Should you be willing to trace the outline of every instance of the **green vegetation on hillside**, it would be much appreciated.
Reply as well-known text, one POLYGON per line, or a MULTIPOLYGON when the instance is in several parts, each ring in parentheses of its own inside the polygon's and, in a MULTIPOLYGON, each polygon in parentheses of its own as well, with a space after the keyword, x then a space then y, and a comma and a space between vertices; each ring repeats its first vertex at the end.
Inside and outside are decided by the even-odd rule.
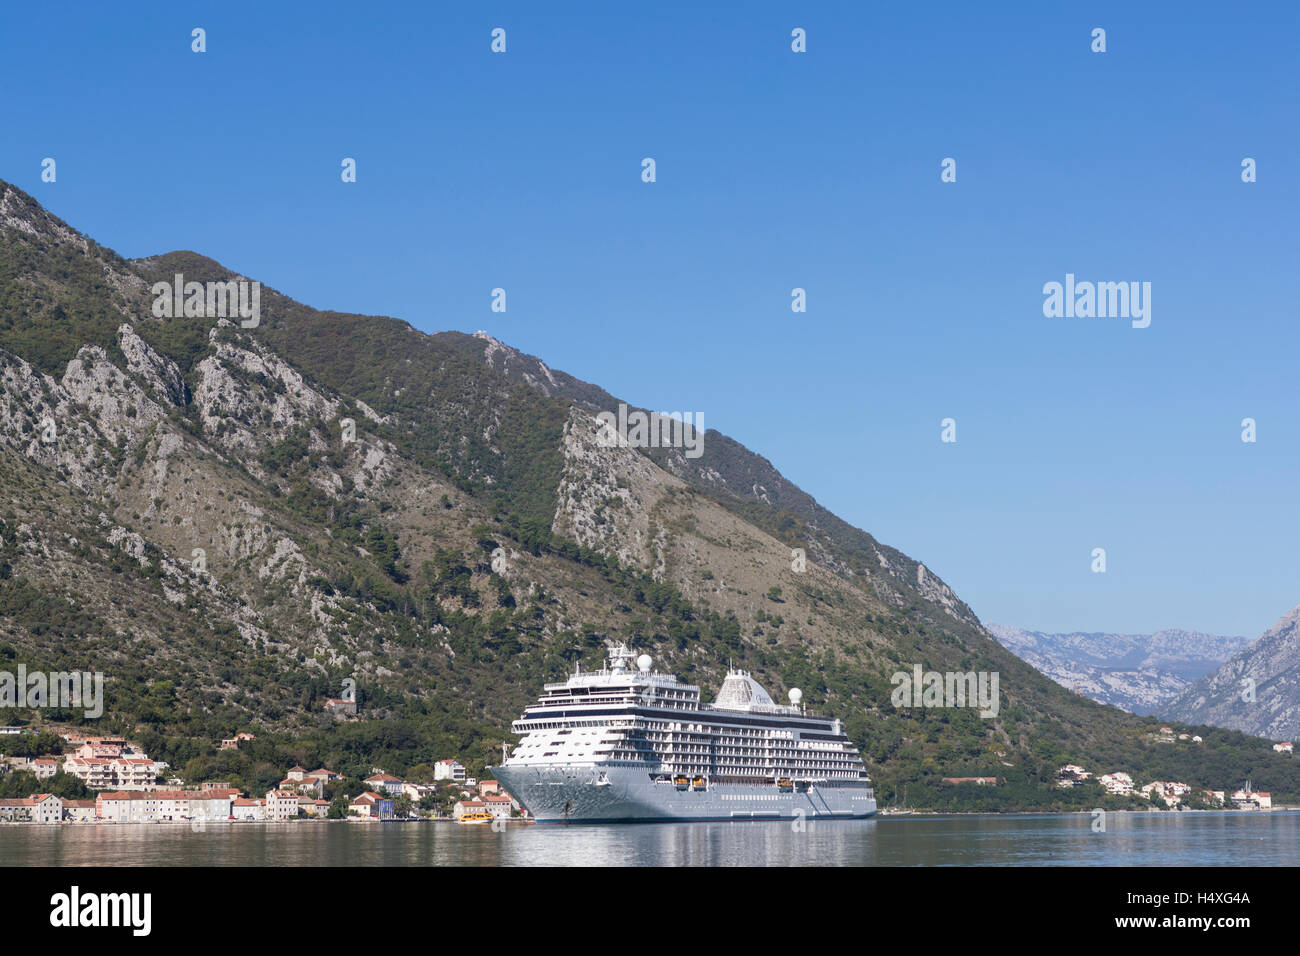
POLYGON ((13 207, 42 225, 36 236, 10 229, 0 234, 0 345, 58 380, 79 346, 97 343, 122 367, 115 330, 124 321, 180 370, 189 391, 131 454, 114 447, 100 485, 86 490, 29 458, 17 443, 0 444, 0 668, 104 671, 107 714, 93 722, 74 712, 16 710, 6 720, 127 735, 192 782, 217 779, 258 792, 275 784, 291 764, 326 765, 359 781, 377 765, 396 775, 456 755, 476 773, 496 759, 511 722, 540 690, 578 664, 599 667, 608 641, 623 640, 712 695, 730 662, 749 670, 777 697, 799 686, 810 709, 838 716, 863 753, 882 801, 949 809, 1112 806, 1087 788, 1059 791, 1054 774, 1065 763, 1222 790, 1251 779, 1281 802, 1300 802, 1300 764, 1243 735, 1201 728, 1201 747, 1154 742, 1151 721, 1097 705, 1049 681, 989 638, 962 604, 938 605, 921 594, 916 563, 824 511, 758 456, 712 432, 703 458, 688 467, 687 505, 706 498, 793 548, 815 539, 832 557, 840 578, 748 584, 744 604, 717 605, 552 532, 571 399, 602 400, 600 390, 560 375, 562 397, 549 397, 485 359, 485 342, 455 332, 426 337, 396 319, 318 312, 267 289, 258 330, 221 330, 218 341, 271 349, 354 421, 368 451, 394 460, 385 477, 367 482, 355 451, 340 444, 337 421, 274 422, 273 406, 291 390, 278 378, 239 366, 222 369, 246 403, 221 408, 206 426, 193 400, 214 319, 149 319, 150 284, 180 271, 191 282, 228 279, 229 270, 192 252, 129 263, 94 245, 53 238, 56 228, 29 196, 13 207), (999 672, 1003 699, 995 720, 969 709, 895 709, 890 676, 918 665, 927 670, 999 672), (337 721, 321 705, 355 679, 360 719, 337 721), (834 640, 807 641, 812 616, 853 615, 834 640), (112 525, 143 537, 142 561, 109 536, 112 525), (945 786, 941 777, 996 776, 997 787, 945 786), (258 735, 235 750, 219 750, 219 741, 245 729, 258 735), (188 566, 194 548, 209 549, 206 573, 188 566), (252 435, 252 449, 221 443, 231 433, 252 435), (771 504, 749 493, 756 483, 768 489, 771 504), (497 548, 517 567, 495 569, 497 548))

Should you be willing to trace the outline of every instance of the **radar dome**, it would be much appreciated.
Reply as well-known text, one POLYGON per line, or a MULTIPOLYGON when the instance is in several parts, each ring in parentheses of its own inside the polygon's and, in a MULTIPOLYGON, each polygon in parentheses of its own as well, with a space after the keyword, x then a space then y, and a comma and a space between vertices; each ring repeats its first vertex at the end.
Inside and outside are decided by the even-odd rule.
POLYGON ((801 690, 797 688, 793 688, 788 692, 788 697, 792 705, 796 706, 800 704, 803 695, 801 690))
POLYGON ((637 658, 637 665, 640 672, 647 673, 650 671, 652 664, 652 659, 648 654, 643 654, 637 658))

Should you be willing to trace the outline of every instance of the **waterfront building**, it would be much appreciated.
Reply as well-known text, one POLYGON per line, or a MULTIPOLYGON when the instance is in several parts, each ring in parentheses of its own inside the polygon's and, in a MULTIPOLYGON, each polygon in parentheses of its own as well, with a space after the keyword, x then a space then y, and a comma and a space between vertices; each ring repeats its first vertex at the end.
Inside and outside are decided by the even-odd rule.
POLYGON ((373 792, 366 792, 351 801, 350 808, 356 815, 374 819, 392 819, 394 812, 393 800, 373 792))
POLYGON ((272 790, 267 792, 265 799, 266 819, 273 821, 280 821, 294 819, 298 816, 298 795, 286 790, 272 790))

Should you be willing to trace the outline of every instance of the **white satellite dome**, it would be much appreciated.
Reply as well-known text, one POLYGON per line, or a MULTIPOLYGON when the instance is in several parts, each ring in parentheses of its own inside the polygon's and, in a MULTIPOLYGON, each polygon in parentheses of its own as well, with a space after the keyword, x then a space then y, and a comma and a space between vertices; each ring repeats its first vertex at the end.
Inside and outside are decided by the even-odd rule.
POLYGON ((788 697, 792 705, 797 706, 800 704, 803 695, 801 690, 798 688, 792 688, 788 693, 788 697))
POLYGON ((640 672, 647 673, 650 671, 653 662, 651 657, 647 654, 641 654, 637 660, 637 666, 640 672))

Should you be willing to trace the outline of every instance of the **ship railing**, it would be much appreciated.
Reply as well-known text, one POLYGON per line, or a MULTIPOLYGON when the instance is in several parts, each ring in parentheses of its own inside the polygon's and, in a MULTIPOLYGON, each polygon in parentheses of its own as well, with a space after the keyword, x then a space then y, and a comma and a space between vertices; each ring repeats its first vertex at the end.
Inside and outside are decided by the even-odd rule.
POLYGON ((715 702, 710 706, 714 709, 742 712, 773 713, 799 713, 799 709, 785 705, 746 704, 729 707, 725 705, 720 705, 715 702))

